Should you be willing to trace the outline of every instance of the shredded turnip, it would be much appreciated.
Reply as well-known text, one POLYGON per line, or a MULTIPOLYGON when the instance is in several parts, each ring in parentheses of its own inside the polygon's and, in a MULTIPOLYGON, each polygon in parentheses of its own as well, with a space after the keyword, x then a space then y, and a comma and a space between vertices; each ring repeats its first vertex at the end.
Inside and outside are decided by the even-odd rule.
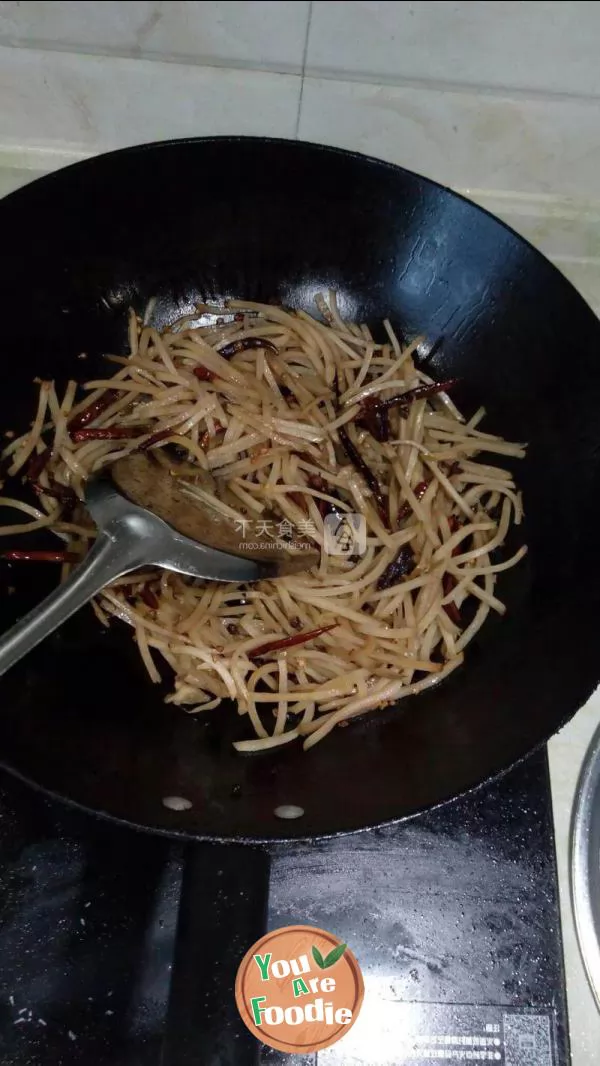
MULTIPOLYGON (((436 384, 414 361, 424 338, 406 344, 388 320, 376 340, 367 327, 343 321, 334 294, 316 299, 323 321, 267 304, 231 301, 226 308, 202 305, 161 332, 152 325, 154 300, 141 316, 129 313, 129 356, 110 356, 116 374, 88 381, 78 397, 76 382, 69 381, 61 398, 52 382, 40 381, 38 405, 29 430, 6 444, 2 455, 9 472, 36 488, 30 503, 13 497, 5 486, 0 506, 27 518, 0 527, 0 550, 14 548, 5 538, 37 530, 55 533, 65 541, 65 552, 37 552, 37 559, 82 558, 96 535, 83 503, 86 478, 139 447, 178 475, 190 500, 243 527, 246 541, 310 540, 321 552, 319 565, 309 572, 245 587, 197 581, 155 569, 124 576, 102 592, 93 606, 102 625, 116 618, 130 626, 151 682, 160 682, 164 666, 174 675, 167 701, 186 714, 215 710, 223 700, 235 701, 246 737, 235 742, 236 750, 250 754, 299 740, 309 749, 346 721, 437 685, 463 662, 464 653, 492 610, 502 614, 506 608, 495 592, 497 576, 522 560, 527 548, 515 546, 506 560, 495 555, 524 514, 509 462, 524 456, 525 446, 482 431, 483 407, 466 422, 451 396, 453 381, 436 384), (347 530, 352 513, 361 517, 364 536, 345 553, 332 552, 332 529, 347 530), (92 430, 127 430, 127 439, 97 439, 92 430), (215 478, 216 492, 206 491, 206 477, 215 478), (466 601, 475 607, 463 622, 466 601)), ((166 796, 165 806, 187 810, 188 799, 166 796)), ((62 561, 63 577, 72 564, 62 561)))

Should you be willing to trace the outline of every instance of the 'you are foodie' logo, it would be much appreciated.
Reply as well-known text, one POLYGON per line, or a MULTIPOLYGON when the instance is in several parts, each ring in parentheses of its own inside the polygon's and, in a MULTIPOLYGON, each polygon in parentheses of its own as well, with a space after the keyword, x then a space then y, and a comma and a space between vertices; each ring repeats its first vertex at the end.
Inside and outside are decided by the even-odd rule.
POLYGON ((256 1037, 275 1049, 290 1053, 309 1053, 329 1047, 345 1035, 358 1016, 364 995, 364 984, 358 963, 346 944, 324 930, 308 926, 292 926, 273 931, 254 944, 244 957, 237 973, 235 992, 238 1009, 245 1024, 256 1037))

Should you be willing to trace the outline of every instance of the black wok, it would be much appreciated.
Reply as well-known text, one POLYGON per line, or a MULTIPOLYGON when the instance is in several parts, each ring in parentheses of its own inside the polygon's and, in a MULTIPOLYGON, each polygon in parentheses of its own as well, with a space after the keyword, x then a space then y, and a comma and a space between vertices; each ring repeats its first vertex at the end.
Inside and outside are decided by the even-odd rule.
MULTIPOLYGON (((290 142, 229 138, 149 145, 98 157, 33 183, 1 201, 0 293, 2 301, 0 427, 22 431, 32 415, 35 377, 95 377, 104 352, 125 349, 127 309, 158 295, 157 313, 163 323, 201 299, 243 296, 311 309, 313 293, 333 286, 355 318, 375 325, 386 316, 406 334, 446 338, 431 362, 433 375, 461 377, 458 400, 467 411, 485 403, 490 428, 530 446, 516 472, 526 500, 528 560, 506 576, 499 588, 510 609, 504 620, 491 619, 468 650, 466 665, 437 690, 345 728, 305 755, 291 745, 277 753, 243 759, 230 746, 245 726, 233 711, 191 718, 167 706, 147 680, 129 633, 118 625, 103 634, 91 611, 84 611, 1 681, 0 760, 3 766, 53 794, 136 826, 205 841, 253 843, 350 831, 404 818, 465 792, 518 761, 564 724, 591 693, 600 675, 597 645, 600 580, 596 564, 600 477, 600 323, 562 275, 518 235, 467 201, 424 178, 384 163, 328 148, 290 142), (190 798, 192 809, 175 813, 160 802, 167 794, 190 798), (273 812, 282 804, 298 804, 305 815, 284 823, 273 812)), ((6 627, 50 589, 56 573, 4 564, 0 576, 0 626, 6 627)), ((258 894, 244 916, 232 901, 228 918, 214 910, 208 924, 248 920, 232 947, 231 967, 260 931, 261 906, 258 894)), ((210 895, 216 864, 230 863, 234 891, 237 849, 203 847, 193 853, 203 876, 202 896, 210 895)), ((243 856, 264 888, 263 851, 245 848, 243 856)), ((183 1008, 175 978, 173 1011, 183 1008)), ((189 907, 181 923, 200 920, 189 907)), ((229 1062, 224 1045, 213 1061, 229 1062)))

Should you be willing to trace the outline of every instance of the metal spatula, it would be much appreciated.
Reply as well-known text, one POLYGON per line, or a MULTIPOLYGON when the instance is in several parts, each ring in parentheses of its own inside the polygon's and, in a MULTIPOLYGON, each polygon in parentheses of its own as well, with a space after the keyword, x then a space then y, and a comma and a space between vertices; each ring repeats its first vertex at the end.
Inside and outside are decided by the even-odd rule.
POLYGON ((118 461, 111 469, 111 477, 92 478, 87 484, 86 505, 98 528, 98 534, 90 551, 65 582, 55 590, 36 608, 17 623, 0 641, 0 675, 4 673, 106 586, 119 577, 144 566, 157 566, 204 580, 246 583, 268 578, 275 578, 310 568, 318 562, 319 554, 307 544, 292 547, 283 542, 253 543, 251 551, 244 548, 243 530, 236 530, 236 524, 209 503, 214 484, 209 474, 205 474, 199 487, 197 471, 194 483, 176 475, 141 452, 118 461), (198 489, 204 504, 198 499, 198 489))

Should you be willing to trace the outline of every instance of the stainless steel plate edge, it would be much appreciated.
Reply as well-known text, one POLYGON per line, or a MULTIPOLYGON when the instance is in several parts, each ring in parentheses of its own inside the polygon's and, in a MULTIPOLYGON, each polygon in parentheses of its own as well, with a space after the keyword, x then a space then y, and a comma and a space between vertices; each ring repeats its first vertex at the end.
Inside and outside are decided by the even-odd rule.
POLYGON ((600 1006, 600 726, 591 740, 579 777, 572 812, 570 840, 570 880, 571 898, 578 941, 587 976, 599 1010, 600 1006))

